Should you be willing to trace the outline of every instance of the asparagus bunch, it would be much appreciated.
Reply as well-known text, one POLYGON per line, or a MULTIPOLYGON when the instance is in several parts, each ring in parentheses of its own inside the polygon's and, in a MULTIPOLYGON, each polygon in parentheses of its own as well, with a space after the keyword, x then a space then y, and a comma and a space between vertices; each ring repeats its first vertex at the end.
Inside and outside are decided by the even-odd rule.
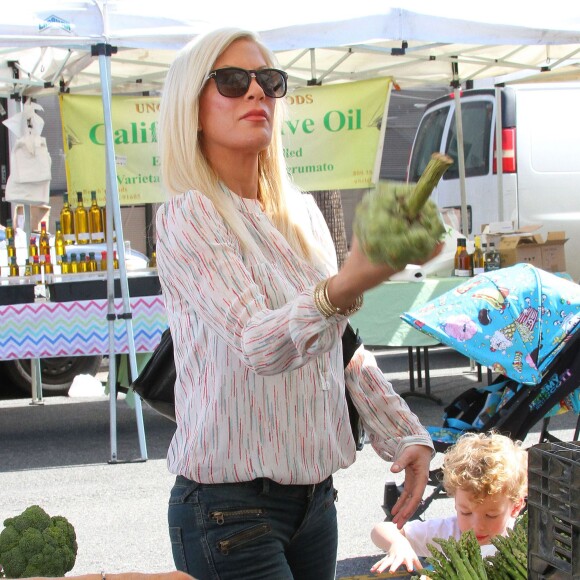
POLYGON ((428 543, 428 546, 431 556, 426 561, 433 566, 433 570, 421 570, 420 573, 427 575, 432 580, 487 580, 487 574, 476 537, 474 531, 470 530, 462 534, 460 540, 437 538, 433 541, 440 545, 440 550, 428 543))
POLYGON ((487 577, 491 580, 523 580, 527 579, 528 536, 527 529, 528 517, 527 512, 518 518, 513 529, 508 529, 506 536, 497 536, 491 539, 493 545, 497 548, 497 552, 492 556, 487 557, 485 562, 487 573, 487 577))
POLYGON ((431 254, 445 231, 435 204, 428 199, 443 174, 452 163, 451 157, 434 152, 417 185, 386 182, 380 182, 376 189, 366 194, 356 210, 353 228, 363 251, 373 263, 386 263, 397 269, 402 269, 407 264, 422 261, 431 254))
POLYGON ((527 580, 528 535, 527 530, 527 512, 518 518, 513 529, 507 529, 507 536, 495 536, 491 541, 498 551, 492 556, 482 558, 480 548, 473 530, 462 533, 460 540, 436 538, 433 539, 440 547, 439 549, 432 544, 427 544, 431 555, 427 560, 434 570, 421 570, 419 574, 423 574, 434 580, 527 580))

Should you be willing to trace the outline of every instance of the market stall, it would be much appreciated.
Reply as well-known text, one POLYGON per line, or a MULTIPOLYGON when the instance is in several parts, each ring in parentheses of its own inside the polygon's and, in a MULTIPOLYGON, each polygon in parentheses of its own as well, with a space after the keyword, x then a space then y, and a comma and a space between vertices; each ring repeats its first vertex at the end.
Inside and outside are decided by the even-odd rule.
MULTIPOLYGON (((405 87, 452 82, 456 85, 472 79, 495 77, 516 71, 534 74, 566 69, 568 75, 576 73, 574 58, 580 50, 580 28, 566 10, 553 5, 549 15, 528 11, 520 15, 526 26, 506 25, 505 3, 497 10, 480 11, 479 16, 453 3, 406 2, 407 10, 391 2, 378 8, 375 2, 354 3, 350 8, 308 4, 294 5, 292 11, 281 16, 270 10, 231 9, 225 16, 211 4, 186 6, 173 0, 164 3, 96 0, 50 2, 32 0, 13 5, 0 23, 0 96, 19 100, 49 91, 102 95, 107 165, 107 233, 116 230, 120 263, 124 264, 123 230, 120 215, 115 147, 111 110, 111 94, 158 91, 176 51, 197 34, 215 26, 234 25, 261 30, 263 39, 277 53, 282 67, 289 71, 291 87, 358 80, 391 75, 405 87)), ((135 344, 131 303, 125 273, 121 266, 122 310, 118 312, 113 290, 113 267, 109 262, 107 270, 109 282, 104 320, 109 330, 109 354, 121 347, 128 350, 132 375, 136 373, 135 344), (120 324, 126 327, 126 344, 116 344, 115 329, 120 324)), ((143 458, 146 454, 139 401, 136 408, 143 458)), ((111 424, 115 422, 114 400, 111 401, 111 424)), ((108 246, 108 255, 112 257, 112 246, 108 246)))

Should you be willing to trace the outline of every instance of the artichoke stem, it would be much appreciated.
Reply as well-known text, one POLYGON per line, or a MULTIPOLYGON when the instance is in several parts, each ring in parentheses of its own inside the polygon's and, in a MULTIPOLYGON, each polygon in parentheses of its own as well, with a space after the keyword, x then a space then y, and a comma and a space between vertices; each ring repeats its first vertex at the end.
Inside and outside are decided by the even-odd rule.
POLYGON ((442 153, 433 153, 430 160, 415 187, 408 200, 408 208, 409 218, 411 221, 415 219, 430 196, 433 190, 445 172, 453 162, 452 158, 442 153))

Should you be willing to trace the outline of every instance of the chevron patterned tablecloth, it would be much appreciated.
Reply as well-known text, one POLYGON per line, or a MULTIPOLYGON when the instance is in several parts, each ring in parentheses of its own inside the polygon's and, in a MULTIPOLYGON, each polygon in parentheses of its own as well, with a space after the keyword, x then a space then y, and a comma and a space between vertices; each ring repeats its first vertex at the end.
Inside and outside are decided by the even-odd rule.
MULTIPOLYGON (((108 354, 109 350, 109 324, 107 320, 108 304, 105 299, 68 302, 40 302, 0 306, 0 360, 108 354)), ((168 326, 162 296, 135 297, 130 299, 136 353, 152 352, 159 342, 162 332, 168 326)), ((117 354, 129 352, 126 322, 122 319, 117 319, 114 324, 115 350, 117 354)), ((123 314, 123 301, 119 298, 115 303, 115 314, 123 314)))

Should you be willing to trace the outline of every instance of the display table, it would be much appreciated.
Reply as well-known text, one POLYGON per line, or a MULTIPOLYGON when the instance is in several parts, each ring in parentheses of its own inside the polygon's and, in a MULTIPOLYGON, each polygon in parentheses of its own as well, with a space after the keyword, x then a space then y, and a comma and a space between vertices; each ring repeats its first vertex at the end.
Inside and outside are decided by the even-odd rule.
MULTIPOLYGON (((106 299, 68 302, 38 302, 23 304, 0 306, 0 360, 27 359, 67 356, 107 355, 109 351, 109 323, 107 319, 108 303, 106 299)), ((168 326, 162 295, 130 298, 135 346, 135 352, 152 352, 159 342, 162 332, 168 326)), ((129 353, 126 324, 124 320, 116 320, 114 333, 116 353, 129 353)), ((115 299, 115 314, 123 314, 123 299, 115 299)))
POLYGON ((414 348, 416 353, 418 388, 422 388, 422 365, 424 365, 425 379, 425 396, 440 403, 439 399, 431 395, 430 390, 428 348, 441 344, 429 336, 414 329, 400 318, 402 313, 416 309, 429 301, 461 284, 466 279, 455 277, 445 278, 427 278, 417 282, 391 281, 383 283, 365 294, 363 308, 351 317, 350 321, 353 327, 358 330, 366 346, 377 347, 407 347, 409 356, 410 390, 403 396, 420 396, 424 394, 415 389, 415 371, 414 348), (424 354, 421 358, 421 348, 424 354))

